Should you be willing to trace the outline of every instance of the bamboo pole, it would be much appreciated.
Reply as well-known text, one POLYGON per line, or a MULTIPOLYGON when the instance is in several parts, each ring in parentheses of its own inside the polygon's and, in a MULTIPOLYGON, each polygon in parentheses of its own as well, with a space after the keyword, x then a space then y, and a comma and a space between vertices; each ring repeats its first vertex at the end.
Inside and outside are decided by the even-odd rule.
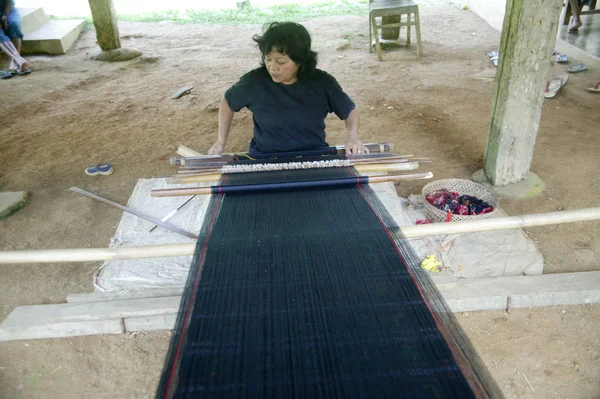
POLYGON ((110 248, 57 249, 45 250, 10 251, 6 252, 0 252, 0 264, 35 263, 85 262, 94 261, 119 260, 147 258, 162 257, 188 256, 194 253, 196 242, 185 244, 161 245, 132 247, 110 248))
POLYGON ((402 163, 395 163, 373 164, 359 164, 354 166, 357 172, 361 173, 382 172, 402 171, 418 169, 418 162, 404 162, 402 163))
MULTIPOLYGON (((402 162, 398 163, 366 164, 362 164, 354 166, 357 172, 362 173, 390 172, 403 171, 418 169, 418 162, 402 162)), ((171 184, 182 184, 206 182, 215 182, 221 179, 222 174, 219 169, 214 169, 209 171, 205 170, 183 176, 174 176, 170 178, 168 182, 171 184)), ((233 174, 243 173, 245 172, 237 172, 233 174)), ((298 169, 288 169, 291 170, 300 170, 298 169)), ((331 167, 332 168, 336 168, 339 166, 331 167)), ((267 171, 263 173, 269 173, 267 171)))
POLYGON ((177 154, 183 157, 187 157, 202 156, 202 154, 190 148, 183 145, 179 145, 176 150, 177 154))
MULTIPOLYGON (((134 247, 110 248, 76 249, 30 250, 0 252, 0 264, 44 263, 81 262, 162 257, 189 256, 194 254, 196 243, 180 244, 134 247)), ((412 238, 428 236, 511 229, 596 220, 600 220, 600 207, 574 210, 487 219, 480 220, 405 226, 400 228, 402 234, 407 238, 412 238)))

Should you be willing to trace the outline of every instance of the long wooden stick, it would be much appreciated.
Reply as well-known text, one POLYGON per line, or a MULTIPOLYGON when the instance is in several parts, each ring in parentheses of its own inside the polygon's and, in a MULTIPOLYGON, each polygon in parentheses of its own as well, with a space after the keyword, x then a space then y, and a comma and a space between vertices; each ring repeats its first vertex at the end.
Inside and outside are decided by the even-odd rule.
MULTIPOLYGON (((206 162, 228 162, 233 161, 233 157, 237 155, 239 157, 248 157, 248 159, 253 159, 246 153, 224 153, 226 154, 214 155, 206 155, 191 157, 174 157, 169 160, 172 165, 177 165, 196 164, 206 162)), ((364 158, 377 155, 385 155, 394 149, 394 145, 389 143, 369 143, 364 145, 367 146, 372 154, 351 154, 347 157, 353 159, 360 158, 364 158)), ((344 146, 336 146, 337 155, 346 155, 344 146)))
POLYGON ((196 239, 199 237, 192 233, 172 225, 164 222, 159 219, 149 216, 117 203, 99 196, 77 187, 71 187, 70 190, 107 204, 129 213, 158 225, 179 234, 189 238, 196 239))
POLYGON ((177 154, 183 157, 203 156, 202 155, 202 154, 190 148, 183 145, 179 145, 176 150, 177 154))
POLYGON ((198 195, 217 194, 223 193, 240 192, 268 191, 288 189, 323 187, 337 187, 346 186, 407 180, 429 179, 433 177, 432 172, 421 173, 400 175, 378 176, 371 177, 365 176, 360 176, 337 179, 330 179, 309 181, 255 184, 204 187, 192 188, 164 189, 152 190, 151 195, 157 197, 198 195))
MULTIPOLYGON (((204 173, 221 173, 224 167, 235 166, 235 164, 224 162, 218 163, 208 163, 193 165, 186 165, 179 167, 177 174, 204 173)), ((416 160, 410 159, 410 160, 401 156, 395 157, 377 158, 360 160, 345 160, 347 161, 351 161, 351 166, 377 164, 384 164, 403 163, 416 162, 416 160)), ((282 162, 280 163, 270 163, 267 165, 281 165, 282 169, 290 162, 282 162)), ((239 164, 237 166, 248 165, 246 164, 239 164)), ((302 162, 293 162, 296 163, 304 163, 302 162)), ((308 165, 310 162, 307 162, 308 165)))
MULTIPOLYGON (((387 172, 391 172, 404 171, 418 169, 418 162, 403 162, 401 163, 369 164, 359 165, 355 166, 356 171, 360 173, 387 172)), ((222 173, 218 170, 211 170, 212 173, 204 171, 182 176, 174 176, 169 179, 169 183, 174 184, 181 184, 205 182, 217 182, 221 177, 222 173)))
MULTIPOLYGON (((194 255, 196 243, 183 244, 112 248, 74 249, 39 250, 10 251, 0 252, 0 264, 41 263, 80 262, 163 257, 184 256, 194 255)), ((600 207, 592 208, 508 217, 501 217, 481 220, 405 226, 400 228, 402 235, 407 238, 485 231, 502 230, 596 220, 600 220, 600 207)))

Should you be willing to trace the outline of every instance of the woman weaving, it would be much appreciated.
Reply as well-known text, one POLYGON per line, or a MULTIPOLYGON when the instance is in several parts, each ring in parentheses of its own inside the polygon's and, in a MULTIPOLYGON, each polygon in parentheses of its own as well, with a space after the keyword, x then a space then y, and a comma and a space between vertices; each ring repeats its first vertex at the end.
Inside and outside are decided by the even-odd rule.
POLYGON ((253 36, 262 54, 261 66, 247 73, 225 93, 219 109, 219 126, 217 142, 209 149, 208 154, 222 154, 226 144, 234 114, 246 106, 253 114, 254 134, 249 146, 249 155, 254 155, 316 150, 328 147, 325 137, 325 117, 332 112, 345 122, 347 133, 345 144, 347 154, 367 153, 368 149, 358 140, 359 115, 354 103, 330 74, 316 68, 318 55, 311 49, 311 38, 306 28, 299 24, 290 22, 279 23, 275 22, 269 25, 263 36, 253 36))

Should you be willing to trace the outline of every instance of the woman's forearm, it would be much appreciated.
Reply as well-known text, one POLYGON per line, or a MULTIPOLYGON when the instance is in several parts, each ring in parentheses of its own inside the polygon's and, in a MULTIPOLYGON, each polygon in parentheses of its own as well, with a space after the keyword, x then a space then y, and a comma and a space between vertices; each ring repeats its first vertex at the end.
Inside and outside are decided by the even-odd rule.
POLYGON ((218 122, 218 135, 217 142, 225 146, 231 128, 232 122, 234 116, 234 112, 229 106, 225 98, 222 99, 219 109, 218 122))
POLYGON ((359 113, 355 107, 348 116, 344 122, 347 130, 347 139, 358 139, 358 133, 360 121, 359 118, 359 113))

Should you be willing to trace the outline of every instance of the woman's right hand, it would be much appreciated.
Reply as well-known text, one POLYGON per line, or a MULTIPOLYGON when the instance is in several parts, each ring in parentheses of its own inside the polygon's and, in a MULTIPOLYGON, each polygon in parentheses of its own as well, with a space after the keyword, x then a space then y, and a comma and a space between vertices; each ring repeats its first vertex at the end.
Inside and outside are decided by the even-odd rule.
POLYGON ((225 144, 220 143, 222 142, 217 141, 208 151, 208 155, 218 155, 222 154, 225 146, 225 144))

